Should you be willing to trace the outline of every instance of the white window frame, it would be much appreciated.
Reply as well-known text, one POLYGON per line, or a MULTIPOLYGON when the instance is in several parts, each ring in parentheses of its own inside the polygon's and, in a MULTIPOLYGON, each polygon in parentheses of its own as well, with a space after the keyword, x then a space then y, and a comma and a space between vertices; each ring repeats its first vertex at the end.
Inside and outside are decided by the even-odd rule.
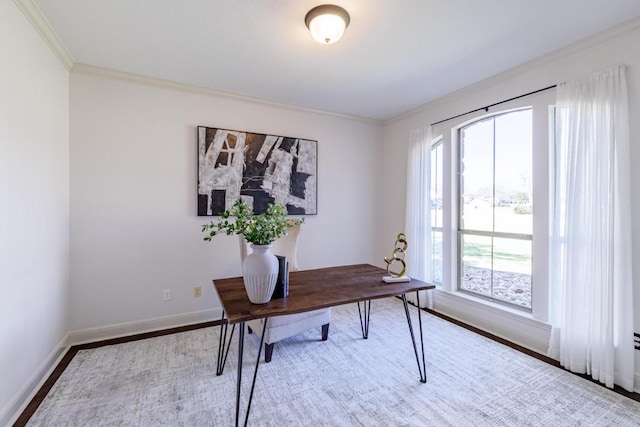
MULTIPOLYGON (((531 308, 522 306, 472 292, 461 287, 463 270, 462 254, 463 250, 462 245, 463 236, 480 236, 512 239, 532 242, 533 238, 533 234, 527 234, 507 232, 502 232, 494 230, 490 231, 485 231, 462 228, 459 226, 462 222, 462 209, 458 209, 458 222, 457 235, 458 259, 457 266, 458 265, 456 291, 466 293, 481 298, 486 299, 498 304, 502 304, 524 311, 531 312, 531 308)), ((458 126, 456 129, 459 135, 465 127, 475 124, 490 117, 494 122, 493 126, 495 126, 495 120, 501 116, 520 111, 527 110, 531 111, 533 116, 533 109, 527 106, 522 108, 512 109, 487 114, 476 120, 466 122, 464 126, 458 126)), ((457 190, 458 206, 461 206, 463 198, 463 189, 458 178, 456 192, 457 190)), ((537 277, 531 273, 531 285, 533 290, 533 283, 537 277)), ((458 156, 457 161, 459 170, 463 160, 458 156)), ((530 300, 530 305, 534 302, 530 300)), ((494 161, 496 155, 494 152, 494 161)))
POLYGON ((443 151, 443 280, 438 289, 461 298, 470 299, 495 308, 515 313, 547 323, 549 312, 548 260, 550 189, 550 133, 549 108, 555 101, 555 91, 545 91, 494 107, 491 111, 471 114, 432 126, 432 135, 442 135, 443 151), (533 203, 535 207, 533 213, 532 274, 536 279, 532 282, 531 311, 523 310, 457 291, 459 254, 458 231, 459 216, 458 183, 459 162, 458 149, 458 131, 461 127, 486 117, 526 107, 532 107, 533 133, 533 152, 532 156, 533 180, 533 203))
MULTIPOLYGON (((434 151, 440 147, 443 147, 442 154, 441 168, 439 176, 442 181, 444 179, 444 155, 443 136, 439 135, 432 139, 431 144, 431 159, 433 159, 433 155, 434 151)), ((444 225, 439 226, 433 226, 431 223, 431 212, 429 212, 430 224, 432 233, 432 237, 434 231, 442 234, 444 241, 444 225)), ((430 259, 431 265, 432 277, 432 281, 435 285, 442 286, 442 281, 435 280, 434 275, 433 255, 432 254, 430 259)), ((444 273, 444 260, 443 258, 442 264, 439 269, 444 273)), ((444 220, 444 196, 442 201, 443 205, 442 208, 443 212, 443 222, 444 220)), ((442 257, 444 258, 444 248, 443 246, 442 257)), ((433 186, 433 180, 429 183, 433 186)), ((442 182, 443 188, 444 192, 444 183, 442 182)), ((431 248, 433 249, 433 244, 432 244, 431 248)), ((433 237, 431 242, 433 243, 433 237)), ((431 191, 431 188, 428 190, 431 191)))

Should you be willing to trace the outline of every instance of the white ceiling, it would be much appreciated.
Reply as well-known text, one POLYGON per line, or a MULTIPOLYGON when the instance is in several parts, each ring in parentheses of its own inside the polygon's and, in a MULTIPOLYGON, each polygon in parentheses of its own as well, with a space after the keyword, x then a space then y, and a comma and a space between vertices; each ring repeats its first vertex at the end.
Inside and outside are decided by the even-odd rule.
POLYGON ((323 0, 34 0, 76 62, 310 108, 376 119, 390 118, 488 77, 626 21, 640 16, 639 0, 334 0, 351 14, 351 22, 343 38, 334 45, 320 45, 312 39, 304 23, 305 13, 323 0))

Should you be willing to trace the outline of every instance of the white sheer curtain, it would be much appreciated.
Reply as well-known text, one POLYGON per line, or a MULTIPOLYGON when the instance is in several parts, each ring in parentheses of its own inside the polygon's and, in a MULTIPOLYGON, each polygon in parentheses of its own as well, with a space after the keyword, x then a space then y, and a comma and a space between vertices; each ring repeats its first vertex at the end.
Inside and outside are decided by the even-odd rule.
MULTIPOLYGON (((410 134, 407 170, 407 188, 405 229, 408 245, 405 260, 407 264, 407 274, 416 279, 426 281, 431 281, 431 235, 430 212, 430 165, 431 143, 431 126, 412 130, 410 134)), ((430 291, 420 291, 420 307, 432 307, 430 291)), ((415 293, 407 296, 409 300, 415 302, 415 293)))
POLYGON ((624 65, 593 73, 578 80, 559 84, 557 94, 555 141, 555 187, 550 256, 551 317, 552 331, 548 354, 574 373, 587 373, 610 388, 616 383, 629 391, 633 391, 634 369, 632 286, 628 100, 624 65))

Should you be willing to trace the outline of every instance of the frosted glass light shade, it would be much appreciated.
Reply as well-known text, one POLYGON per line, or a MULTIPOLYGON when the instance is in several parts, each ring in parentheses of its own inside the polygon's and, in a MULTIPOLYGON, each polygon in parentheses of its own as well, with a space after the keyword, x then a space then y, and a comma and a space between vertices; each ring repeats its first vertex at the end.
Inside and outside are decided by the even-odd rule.
POLYGON ((333 44, 341 38, 350 21, 350 18, 346 10, 338 6, 332 5, 321 5, 310 10, 305 17, 305 22, 310 31, 313 38, 320 43, 325 44, 333 44))

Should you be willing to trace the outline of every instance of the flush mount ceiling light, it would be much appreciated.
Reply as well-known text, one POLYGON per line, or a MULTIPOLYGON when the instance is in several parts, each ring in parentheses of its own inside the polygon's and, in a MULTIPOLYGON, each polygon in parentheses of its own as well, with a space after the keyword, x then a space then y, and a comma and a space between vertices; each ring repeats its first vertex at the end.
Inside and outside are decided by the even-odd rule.
POLYGON ((309 29, 313 38, 320 43, 325 44, 331 44, 337 42, 342 36, 350 21, 350 16, 346 10, 338 6, 325 4, 315 7, 308 12, 305 18, 305 24, 309 29))

